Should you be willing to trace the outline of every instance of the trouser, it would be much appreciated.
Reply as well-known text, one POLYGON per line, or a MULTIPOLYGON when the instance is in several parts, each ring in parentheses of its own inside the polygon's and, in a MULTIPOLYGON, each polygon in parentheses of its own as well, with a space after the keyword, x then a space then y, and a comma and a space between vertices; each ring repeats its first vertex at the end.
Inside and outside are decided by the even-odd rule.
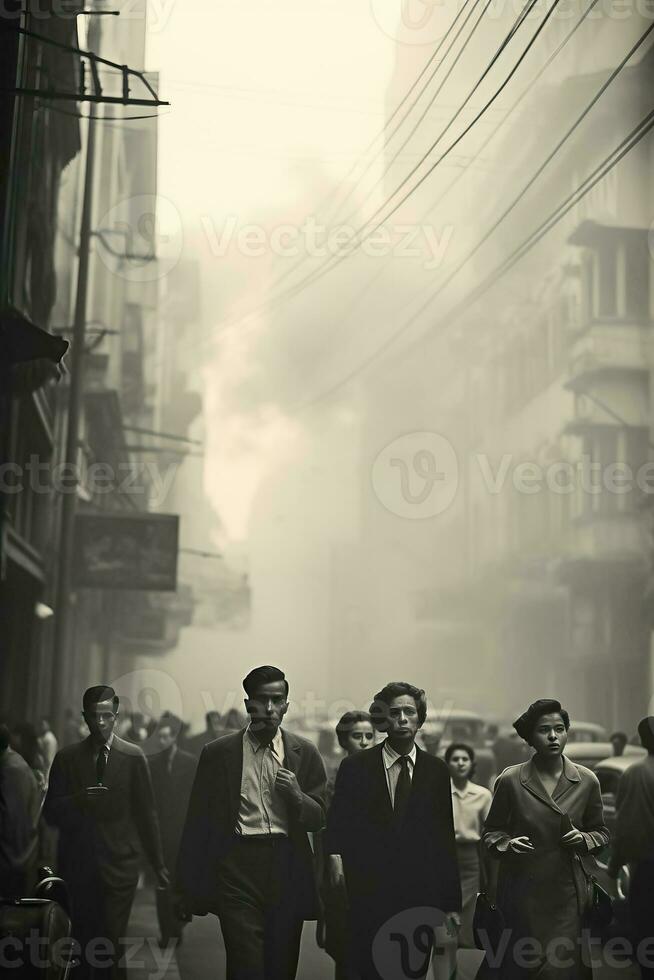
POLYGON ((264 838, 237 838, 218 870, 219 902, 218 910, 227 956, 227 980, 294 980, 297 969, 303 920, 298 914, 289 887, 292 845, 286 837, 269 836, 264 838))
POLYGON ((386 918, 372 922, 355 916, 352 929, 354 963, 362 980, 423 980, 427 975, 434 945, 434 934, 432 928, 418 929, 411 922, 409 917, 404 924, 392 913, 386 918))
POLYGON ((652 954, 654 947, 654 859, 639 862, 631 866, 632 873, 629 889, 629 905, 636 948, 642 944, 647 946, 647 954, 643 948, 640 960, 640 971, 643 978, 654 977, 654 966, 648 965, 654 958, 652 954))
POLYGON ((180 940, 184 924, 178 917, 174 910, 172 896, 171 892, 169 888, 156 888, 155 893, 157 915, 161 941, 164 945, 168 944, 169 940, 180 940))
POLYGON ((80 944, 80 966, 74 970, 75 980, 125 980, 128 972, 122 961, 125 951, 125 942, 131 909, 139 877, 128 878, 125 882, 108 884, 96 874, 85 879, 71 882, 73 938, 80 944))

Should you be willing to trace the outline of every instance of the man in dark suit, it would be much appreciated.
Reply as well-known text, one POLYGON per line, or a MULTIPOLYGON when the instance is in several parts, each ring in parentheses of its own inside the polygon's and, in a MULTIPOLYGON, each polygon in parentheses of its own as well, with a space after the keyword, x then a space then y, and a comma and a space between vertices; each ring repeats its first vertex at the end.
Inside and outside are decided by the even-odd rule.
POLYGON ((637 958, 642 978, 654 977, 654 964, 651 959, 654 940, 654 903, 652 899, 654 892, 654 717, 650 716, 641 720, 638 727, 641 743, 648 753, 647 757, 626 769, 621 776, 616 799, 617 813, 609 871, 613 877, 617 877, 621 867, 627 863, 630 869, 629 904, 634 938, 640 954, 637 958))
POLYGON ((137 883, 142 848, 154 870, 160 887, 167 887, 169 881, 163 858, 148 764, 141 749, 119 738, 114 731, 120 701, 112 688, 102 685, 88 689, 83 696, 83 715, 90 732, 89 737, 80 743, 67 746, 57 753, 52 766, 44 810, 47 821, 59 829, 58 871, 68 884, 71 894, 74 938, 80 943, 82 953, 78 979, 100 975, 115 978, 126 976, 126 968, 119 961, 137 883))
MULTIPOLYGON (((181 720, 170 714, 161 718, 156 735, 160 751, 149 756, 149 761, 155 800, 161 833, 164 861, 167 868, 175 867, 180 842, 197 764, 197 758, 178 747, 177 742, 182 725, 181 720)), ((181 941, 183 923, 175 913, 169 889, 158 888, 156 895, 157 909, 162 946, 167 946, 170 940, 181 941)))
POLYGON ((345 888, 352 918, 353 957, 363 980, 400 976, 425 977, 429 965, 435 928, 445 923, 452 934, 460 924, 461 895, 454 834, 450 778, 445 763, 415 746, 415 738, 426 717, 425 692, 405 682, 389 683, 376 697, 370 711, 375 728, 386 733, 387 739, 375 748, 344 759, 338 773, 327 826, 326 849, 329 857, 331 885, 335 888, 345 888))
POLYGON ((250 723, 246 729, 226 735, 205 747, 199 761, 177 863, 177 883, 182 903, 188 911, 203 914, 209 911, 219 916, 227 954, 227 980, 293 980, 296 974, 303 921, 317 918, 317 896, 313 868, 313 857, 307 833, 320 831, 324 824, 325 769, 314 744, 280 728, 288 707, 288 684, 282 671, 269 665, 253 670, 243 681, 250 723))

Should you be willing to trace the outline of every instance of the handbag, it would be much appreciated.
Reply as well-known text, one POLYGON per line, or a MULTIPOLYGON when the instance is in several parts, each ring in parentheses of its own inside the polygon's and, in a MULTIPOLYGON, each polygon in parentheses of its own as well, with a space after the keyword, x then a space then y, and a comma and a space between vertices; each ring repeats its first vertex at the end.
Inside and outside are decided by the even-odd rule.
POLYGON ((613 916, 613 905, 611 897, 608 893, 602 886, 594 875, 587 873, 588 897, 588 903, 587 908, 591 924, 598 929, 602 930, 607 928, 611 923, 613 916))

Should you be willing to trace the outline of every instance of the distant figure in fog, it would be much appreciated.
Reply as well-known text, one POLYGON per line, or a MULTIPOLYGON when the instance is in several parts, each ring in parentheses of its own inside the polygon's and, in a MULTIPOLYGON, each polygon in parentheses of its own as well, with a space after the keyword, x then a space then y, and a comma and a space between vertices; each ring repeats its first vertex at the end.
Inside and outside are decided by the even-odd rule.
POLYGON ((14 726, 11 732, 11 744, 15 751, 19 753, 31 768, 37 781, 40 791, 43 795, 46 789, 48 768, 41 748, 35 727, 30 722, 20 722, 14 726))
POLYGON ((615 732, 610 737, 610 741, 612 745, 614 757, 619 757, 623 755, 628 742, 628 736, 623 732, 615 732))
POLYGON ((168 887, 169 880, 163 857, 149 769, 142 750, 114 734, 120 701, 112 688, 103 685, 89 688, 83 696, 83 715, 90 733, 84 741, 58 751, 52 766, 44 811, 47 821, 59 829, 58 872, 69 886, 72 902, 73 935, 82 946, 81 963, 75 970, 75 980, 85 980, 93 975, 92 965, 84 953, 95 938, 104 937, 110 943, 109 959, 112 969, 105 974, 113 980, 126 976, 126 967, 119 962, 138 880, 142 849, 146 854, 161 888, 168 887))
POLYGON ((82 726, 78 715, 70 707, 65 709, 64 716, 63 735, 62 744, 64 747, 69 745, 76 744, 82 739, 82 726))
POLYGON ((47 718, 41 718, 39 724, 38 737, 38 741, 45 767, 46 778, 48 774, 55 756, 58 750, 58 742, 47 718))
POLYGON ((440 924, 437 910, 433 924, 414 919, 418 908, 440 910, 451 933, 460 925, 461 894, 455 844, 450 781, 446 764, 416 746, 415 739, 426 718, 427 705, 424 691, 406 682, 390 682, 376 695, 370 711, 375 728, 387 735, 384 743, 345 758, 338 770, 325 841, 330 860, 330 882, 333 889, 346 892, 350 913, 351 954, 362 980, 412 975, 415 979, 426 977, 433 948, 433 932, 419 927, 440 924), (407 969, 411 963, 411 974, 398 972, 400 955, 407 969), (414 937, 421 932, 420 947, 414 937))
POLYGON ((482 890, 481 841, 485 821, 492 802, 492 794, 488 789, 472 781, 475 773, 475 753, 472 747, 464 743, 452 743, 445 752, 445 760, 450 773, 456 846, 462 893, 462 926, 459 936, 459 945, 465 948, 474 948, 472 924, 477 894, 482 890))
MULTIPOLYGON (((620 780, 616 802, 617 815, 614 840, 608 872, 616 878, 621 867, 627 863, 630 867, 629 907, 637 945, 644 942, 648 943, 650 951, 647 955, 651 960, 651 951, 654 938, 654 717, 646 717, 639 723, 638 730, 642 746, 647 749, 648 757, 626 769, 620 780)), ((654 966, 641 964, 640 969, 642 978, 654 977, 654 966)))
MULTIPOLYGON (((320 886, 323 903, 323 913, 318 924, 317 935, 319 944, 335 961, 335 980, 358 980, 359 975, 352 957, 352 944, 349 928, 349 916, 345 891, 342 887, 332 888, 331 879, 343 882, 342 860, 339 855, 325 855, 324 836, 320 835, 316 838, 320 886), (328 868, 331 864, 335 865, 335 873, 328 868)), ((366 749, 372 748, 375 742, 375 734, 370 714, 363 711, 349 711, 344 714, 336 725, 336 737, 347 758, 366 749)), ((327 783, 326 805, 329 809, 334 790, 334 779, 327 783)))
POLYGON ((186 740, 186 750, 194 755, 198 758, 206 744, 225 734, 225 729, 222 724, 220 712, 216 711, 208 711, 205 716, 205 731, 186 740))
POLYGON ((582 959, 582 929, 588 909, 588 876, 597 868, 592 854, 607 845, 610 835, 605 825, 599 781, 592 771, 572 763, 563 755, 571 719, 558 700, 542 699, 533 703, 513 724, 518 734, 535 752, 530 761, 507 768, 498 778, 482 841, 492 857, 500 861, 496 900, 511 936, 498 974, 504 980, 585 980, 593 975, 582 959), (526 939, 531 940, 531 954, 524 953, 526 939))
MULTIPOLYGON (((182 724, 180 720, 171 715, 167 715, 160 721, 156 734, 159 750, 148 756, 162 840, 164 862, 167 868, 175 869, 176 861, 197 763, 196 757, 178 748, 177 741, 182 724)), ((167 946, 171 939, 181 941, 183 923, 174 912, 170 890, 158 888, 156 896, 161 946, 167 946)))
POLYGON ((242 729, 244 724, 246 724, 246 719, 239 710, 235 708, 231 708, 225 716, 224 723, 224 729, 227 731, 237 731, 242 729))
POLYGON ((0 725, 0 897, 7 899, 29 897, 36 882, 36 868, 38 849, 38 823, 41 795, 36 778, 31 768, 21 755, 11 748, 9 730, 6 725, 0 725))
POLYGON ((294 980, 297 969, 303 920, 316 919, 318 910, 313 855, 307 834, 320 831, 324 825, 325 770, 315 745, 280 727, 288 708, 289 685, 282 671, 273 666, 262 666, 250 672, 242 683, 246 693, 245 705, 250 719, 248 727, 215 740, 203 748, 195 779, 178 858, 176 878, 180 908, 198 914, 215 913, 219 916, 227 957, 227 980, 294 980))

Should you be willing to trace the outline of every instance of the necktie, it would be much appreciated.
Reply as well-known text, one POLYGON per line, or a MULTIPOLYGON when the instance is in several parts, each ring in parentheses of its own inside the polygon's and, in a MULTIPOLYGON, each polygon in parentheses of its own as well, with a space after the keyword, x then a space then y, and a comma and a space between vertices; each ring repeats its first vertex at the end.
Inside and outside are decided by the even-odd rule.
POLYGON ((108 749, 106 745, 100 747, 96 761, 96 768, 97 784, 102 785, 104 775, 107 763, 108 749))
POLYGON ((398 826, 402 824, 406 811, 411 788, 411 781, 409 773, 409 759, 405 756, 400 756, 398 763, 400 766, 400 772, 395 790, 394 803, 394 808, 395 820, 398 826))

